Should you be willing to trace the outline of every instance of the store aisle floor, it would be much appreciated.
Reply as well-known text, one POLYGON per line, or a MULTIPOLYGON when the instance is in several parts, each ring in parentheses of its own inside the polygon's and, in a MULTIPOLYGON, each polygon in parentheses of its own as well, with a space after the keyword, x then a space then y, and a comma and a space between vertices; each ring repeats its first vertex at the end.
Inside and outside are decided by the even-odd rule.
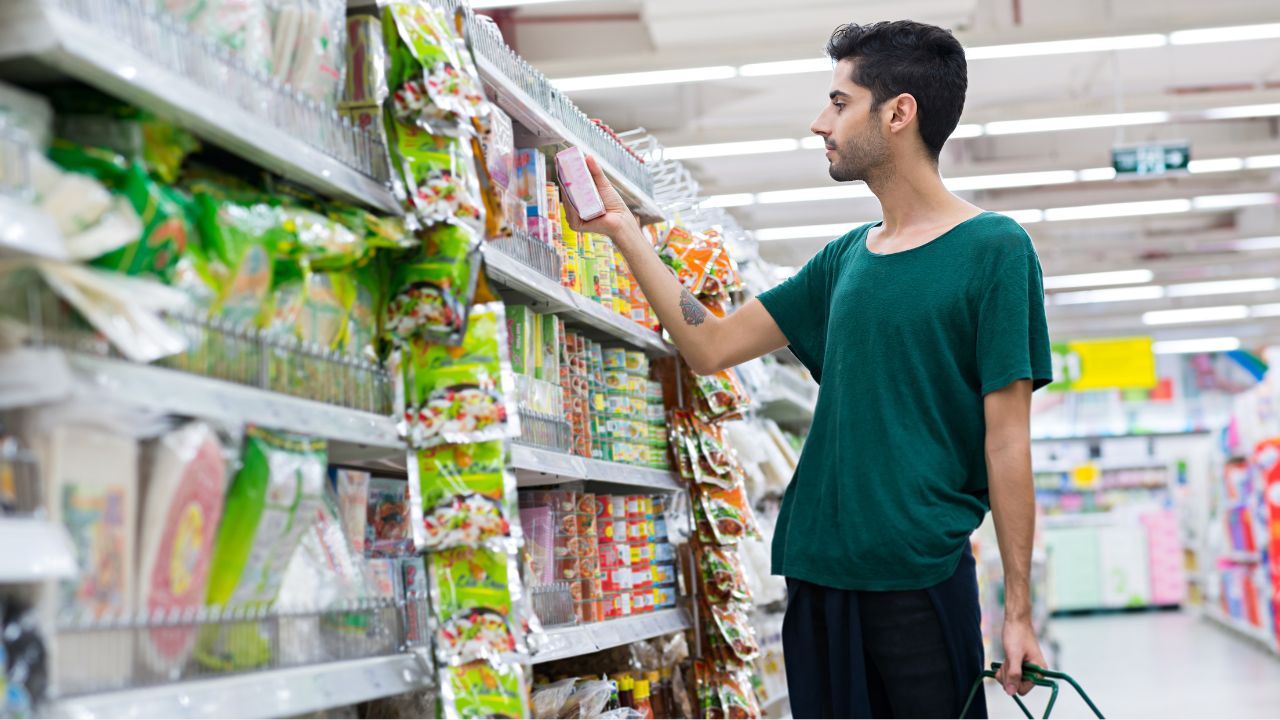
MULTIPOLYGON (((1280 658, 1256 645, 1200 618, 1197 611, 1144 613, 1053 619, 1052 632, 1060 646, 1059 667, 1077 678, 1107 717, 1186 718, 1234 717, 1275 717, 1280 710, 1280 658)), ((1069 687, 1063 686, 1053 717, 1092 718, 1088 708, 1069 687)), ((1022 718, 1016 704, 989 682, 987 692, 991 718, 1022 718)), ((1039 718, 1047 698, 1047 691, 1036 689, 1027 705, 1039 718)))

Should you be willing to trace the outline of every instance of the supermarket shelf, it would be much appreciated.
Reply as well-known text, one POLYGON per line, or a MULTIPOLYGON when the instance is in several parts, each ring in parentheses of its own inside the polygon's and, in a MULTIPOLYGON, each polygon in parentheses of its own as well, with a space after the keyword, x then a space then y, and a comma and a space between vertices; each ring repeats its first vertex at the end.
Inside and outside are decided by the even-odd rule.
POLYGON ((760 400, 760 414, 781 424, 807 424, 812 423, 816 406, 816 399, 808 399, 787 388, 774 388, 770 394, 763 396, 760 400))
POLYGON ((55 349, 26 349, 0 354, 0 408, 17 407, 68 398, 85 392, 127 406, 235 424, 250 423, 355 445, 394 448, 404 447, 391 418, 169 369, 120 360, 70 353, 55 349), (19 388, 39 387, 41 392, 6 392, 11 386, 19 388))
POLYGON ((1262 556, 1260 552, 1237 551, 1223 551, 1218 554, 1218 559, 1240 564, 1257 564, 1262 562, 1262 556))
POLYGON ((495 284, 513 294, 540 313, 557 313, 567 320, 655 355, 668 356, 675 354, 675 348, 664 341, 660 335, 619 314, 609 311, 597 302, 571 291, 490 245, 485 245, 482 250, 486 265, 488 278, 495 284))
POLYGON ((159 65, 103 28, 95 28, 70 14, 35 0, 10 0, 0 4, 0 60, 36 60, 39 66, 87 83, 166 118, 172 118, 206 140, 278 174, 321 193, 361 203, 382 212, 400 214, 400 207, 387 184, 369 177, 227 100, 217 90, 200 87, 171 69, 159 65))
POLYGON ((544 486, 576 481, 594 481, 658 491, 674 492, 680 490, 681 486, 671 472, 667 471, 584 458, 569 454, 542 449, 519 443, 512 443, 512 465, 517 477, 518 485, 522 487, 544 486))
POLYGON ((1274 654, 1280 654, 1280 645, 1277 645, 1277 637, 1263 628, 1256 627, 1238 619, 1228 616, 1219 607, 1206 605, 1204 609, 1204 617, 1246 638, 1262 645, 1274 654))
MULTIPOLYGON (((484 56, 477 53, 476 60, 489 98, 501 108, 534 137, 534 143, 540 145, 553 144, 574 145, 587 148, 584 142, 574 136, 557 120, 547 113, 514 82, 500 71, 484 56)), ((664 215, 656 200, 635 185, 602 158, 596 158, 606 175, 644 225, 664 221, 664 215)))
POLYGON ((253 673, 246 673, 218 678, 61 699, 44 709, 48 717, 101 718, 212 718, 235 717, 289 717, 425 689, 432 685, 430 675, 420 657, 404 654, 253 673))
POLYGON ((1110 439, 1178 437, 1193 435, 1203 435, 1212 432, 1209 428, 1200 430, 1168 431, 1162 432, 1109 434, 1087 434, 1063 436, 1038 436, 1032 438, 1032 442, 1057 442, 1080 441, 1098 441, 1110 439))
POLYGON ((0 585, 36 582, 58 578, 73 577, 77 571, 72 543, 63 525, 39 518, 0 517, 0 548, 8 549, 0 554, 0 585))
MULTIPOLYGON (((1099 465, 1098 470, 1103 473, 1120 472, 1135 470, 1163 470, 1168 471, 1173 463, 1169 461, 1161 462, 1152 461, 1147 463, 1124 463, 1113 465, 1099 465)), ((1081 465, 1063 466, 1056 466, 1050 465, 1033 468, 1033 474, 1061 474, 1074 472, 1081 465)))
POLYGON ((631 617, 621 618, 583 625, 549 630, 547 649, 533 656, 532 662, 536 664, 589 654, 599 651, 688 629, 692 626, 684 610, 674 608, 631 617))
POLYGON ((1087 488, 1075 487, 1035 487, 1036 492, 1055 493, 1087 493, 1138 490, 1168 490, 1169 486, 1166 482, 1157 484, 1102 485, 1087 488))

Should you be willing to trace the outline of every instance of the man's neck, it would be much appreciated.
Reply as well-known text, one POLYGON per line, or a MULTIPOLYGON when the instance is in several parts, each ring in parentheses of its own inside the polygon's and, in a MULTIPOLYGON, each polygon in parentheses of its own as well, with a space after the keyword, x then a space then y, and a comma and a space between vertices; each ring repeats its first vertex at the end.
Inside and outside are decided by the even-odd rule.
POLYGON ((926 229, 951 223, 957 215, 971 214, 975 208, 946 189, 936 167, 932 163, 922 162, 896 168, 890 177, 867 183, 881 204, 883 221, 879 234, 883 237, 891 237, 918 229, 926 229))

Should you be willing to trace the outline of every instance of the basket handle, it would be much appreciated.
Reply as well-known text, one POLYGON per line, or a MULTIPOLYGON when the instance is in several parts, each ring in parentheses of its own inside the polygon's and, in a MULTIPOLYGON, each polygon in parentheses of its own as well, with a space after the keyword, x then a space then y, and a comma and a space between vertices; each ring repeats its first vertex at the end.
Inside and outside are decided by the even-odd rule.
MULTIPOLYGON (((1098 719, 1103 719, 1103 715, 1096 705, 1076 680, 1066 673, 1045 669, 1031 663, 1023 663, 1023 677, 1038 686, 1051 687, 1052 693, 1043 717, 1048 718, 1056 701, 1058 689, 1056 681, 1064 681, 1071 685, 1098 719)), ((994 678, 997 671, 1002 667, 1002 663, 993 662, 990 670, 985 671, 976 679, 960 717, 965 717, 985 678, 994 678)), ((1015 694, 1013 697, 1026 717, 1033 718, 1032 714, 1026 707, 1019 696, 1015 694)))

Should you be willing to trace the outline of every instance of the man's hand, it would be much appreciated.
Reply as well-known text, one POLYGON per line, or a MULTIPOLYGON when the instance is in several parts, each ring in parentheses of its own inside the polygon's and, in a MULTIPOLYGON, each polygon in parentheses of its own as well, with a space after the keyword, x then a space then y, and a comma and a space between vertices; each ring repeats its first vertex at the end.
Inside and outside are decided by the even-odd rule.
POLYGON ((1034 686, 1032 682, 1023 678, 1022 666, 1025 661, 1046 669, 1047 665, 1040 649, 1035 631, 1030 620, 1015 620, 1005 619, 1002 635, 1005 662, 997 673, 997 679, 1010 697, 1016 692, 1020 695, 1026 695, 1034 686))
POLYGON ((616 240, 621 233, 632 227, 639 229, 639 224, 616 189, 612 185, 599 166, 594 157, 586 156, 586 162, 606 210, 605 214, 590 221, 583 221, 571 203, 566 200, 561 203, 571 228, 578 232, 582 232, 605 235, 616 240))

